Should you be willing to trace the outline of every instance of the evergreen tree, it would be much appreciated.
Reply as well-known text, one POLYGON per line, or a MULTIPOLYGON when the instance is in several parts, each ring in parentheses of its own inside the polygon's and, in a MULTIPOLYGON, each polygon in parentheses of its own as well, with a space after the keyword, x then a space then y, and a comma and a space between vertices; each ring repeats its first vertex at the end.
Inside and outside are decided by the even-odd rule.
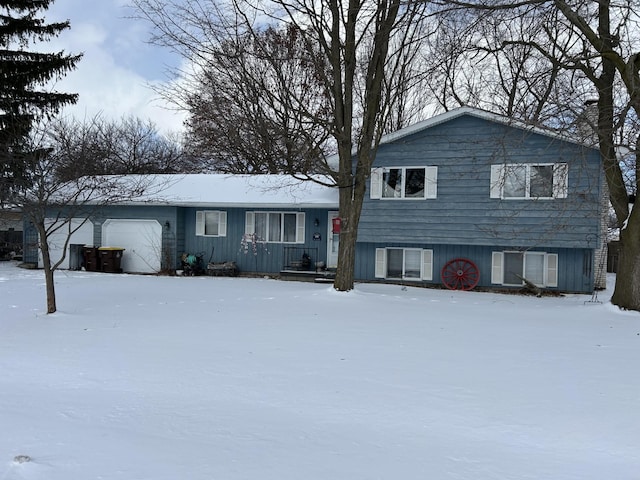
POLYGON ((41 11, 48 9, 53 0, 0 0, 0 181, 5 185, 0 185, 0 194, 5 193, 22 180, 26 180, 29 154, 25 149, 25 144, 34 122, 58 113, 63 106, 77 102, 78 95, 44 90, 45 85, 51 80, 59 78, 74 69, 82 55, 69 55, 64 52, 52 53, 41 53, 30 51, 29 47, 36 42, 43 42, 55 37, 69 27, 69 22, 47 23, 40 15, 41 11))

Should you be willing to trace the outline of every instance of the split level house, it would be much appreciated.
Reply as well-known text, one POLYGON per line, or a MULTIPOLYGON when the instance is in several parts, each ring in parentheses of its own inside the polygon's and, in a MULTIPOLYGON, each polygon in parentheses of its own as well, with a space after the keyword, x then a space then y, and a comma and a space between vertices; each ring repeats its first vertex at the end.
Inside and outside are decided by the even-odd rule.
MULTIPOLYGON (((543 129, 532 128, 487 112, 465 107, 437 116, 388 135, 382 139, 370 176, 358 229, 355 278, 360 281, 380 281, 463 289, 480 288, 520 288, 526 284, 564 292, 588 292, 604 287, 606 252, 606 215, 608 200, 599 151, 543 129)), ((278 274, 296 270, 325 271, 340 268, 337 255, 339 242, 338 197, 336 189, 283 176, 184 175, 161 178, 168 186, 155 198, 101 207, 90 215, 89 220, 74 235, 71 245, 116 246, 124 248, 122 268, 125 272, 152 272, 179 267, 182 253, 198 254, 208 263, 235 261, 241 273, 278 274)), ((25 224, 26 261, 37 262, 32 228, 25 224)), ((71 269, 78 263, 69 249, 71 269)))

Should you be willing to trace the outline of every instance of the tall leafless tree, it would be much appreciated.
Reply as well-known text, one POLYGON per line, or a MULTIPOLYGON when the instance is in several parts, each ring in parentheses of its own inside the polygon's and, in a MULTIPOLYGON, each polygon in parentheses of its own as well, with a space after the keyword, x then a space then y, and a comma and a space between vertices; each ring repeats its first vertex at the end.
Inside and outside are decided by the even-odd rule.
MULTIPOLYGON (((406 97, 402 92, 411 84, 414 73, 408 66, 415 56, 411 51, 425 31, 423 20, 429 2, 398 0, 350 0, 344 3, 336 0, 274 0, 266 2, 197 0, 133 0, 139 15, 151 21, 157 30, 153 41, 177 50, 193 63, 193 70, 186 72, 189 78, 206 67, 228 45, 243 45, 249 38, 253 43, 251 53, 264 51, 265 57, 248 65, 269 66, 268 76, 259 78, 252 74, 243 76, 238 80, 246 83, 226 84, 227 95, 248 91, 259 96, 252 104, 267 104, 272 110, 289 109, 287 118, 307 127, 313 135, 311 154, 323 153, 322 163, 313 170, 328 173, 339 190, 340 214, 342 221, 337 273, 334 286, 339 291, 352 290, 354 282, 355 250, 357 230, 368 177, 375 157, 380 138, 391 121, 399 122, 389 115, 396 102, 406 97), (303 75, 283 76, 279 56, 272 56, 265 31, 268 26, 279 32, 295 32, 301 40, 295 54, 303 52, 313 61, 303 66, 303 75), (334 157, 326 157, 326 151, 335 151, 334 157)), ((233 63, 233 68, 244 68, 243 60, 233 51, 224 59, 233 63)), ((298 134, 283 128, 278 134, 298 134)), ((213 76, 221 73, 209 69, 213 76)))
POLYGON ((563 35, 557 21, 558 12, 548 11, 545 16, 524 14, 520 11, 462 10, 447 5, 438 15, 438 27, 434 35, 428 38, 428 46, 424 50, 431 80, 425 84, 431 90, 441 109, 447 110, 463 105, 477 107, 531 124, 563 131, 575 124, 576 116, 584 110, 584 99, 593 98, 594 92, 579 71, 565 69, 558 57, 562 51, 567 51, 576 40, 576 35, 563 35), (547 45, 550 52, 541 52, 538 45, 547 45))
POLYGON ((306 37, 304 32, 293 26, 280 29, 269 27, 262 31, 248 33, 225 41, 209 55, 207 61, 194 77, 190 88, 171 88, 169 94, 174 102, 179 94, 189 113, 186 125, 188 129, 186 144, 191 155, 202 160, 205 166, 214 171, 239 174, 284 173, 295 174, 316 172, 322 168, 322 156, 330 151, 329 136, 326 130, 328 106, 319 80, 322 76, 317 73, 325 69, 325 65, 318 51, 306 37), (297 95, 290 95, 294 89, 297 95))

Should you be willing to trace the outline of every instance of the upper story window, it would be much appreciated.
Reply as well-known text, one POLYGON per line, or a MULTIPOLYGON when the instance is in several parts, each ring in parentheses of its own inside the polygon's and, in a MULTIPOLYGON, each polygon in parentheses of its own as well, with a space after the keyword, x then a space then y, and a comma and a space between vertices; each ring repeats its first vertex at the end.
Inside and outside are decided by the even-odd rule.
POLYGON ((373 168, 371 172, 370 197, 373 199, 417 199, 436 198, 437 194, 437 167, 434 166, 430 167, 405 167, 373 168))
POLYGON ((226 218, 227 216, 225 211, 196 211, 196 236, 205 236, 222 237, 226 236, 226 218))
POLYGON ((247 212, 246 217, 245 234, 249 239, 254 238, 259 241, 263 242, 282 243, 304 243, 305 231, 305 214, 297 212, 247 212))
POLYGON ((491 198, 514 199, 540 199, 567 198, 568 174, 568 166, 565 162, 555 164, 503 164, 491 166, 491 177, 490 194, 491 198))

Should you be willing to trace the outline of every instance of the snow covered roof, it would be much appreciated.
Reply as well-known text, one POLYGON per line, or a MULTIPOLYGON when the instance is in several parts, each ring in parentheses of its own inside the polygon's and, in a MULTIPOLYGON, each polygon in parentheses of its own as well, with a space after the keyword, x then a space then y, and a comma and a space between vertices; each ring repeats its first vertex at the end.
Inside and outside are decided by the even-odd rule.
MULTIPOLYGON (((148 184, 143 195, 120 203, 127 205, 163 205, 217 207, 251 207, 272 208, 285 207, 308 208, 338 208, 338 188, 328 187, 315 182, 298 180, 288 175, 239 175, 217 174, 182 174, 178 175, 148 175, 148 184)), ((140 176, 123 177, 123 183, 132 180, 139 182, 140 176)), ((331 182, 328 177, 315 177, 318 181, 331 182)))

